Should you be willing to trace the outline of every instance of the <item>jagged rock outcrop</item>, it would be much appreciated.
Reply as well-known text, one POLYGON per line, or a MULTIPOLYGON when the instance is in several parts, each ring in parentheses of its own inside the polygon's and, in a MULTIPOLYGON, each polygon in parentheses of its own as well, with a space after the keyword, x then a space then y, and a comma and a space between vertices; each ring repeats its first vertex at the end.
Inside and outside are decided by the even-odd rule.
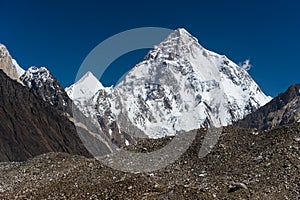
POLYGON ((256 111, 248 115, 243 119, 234 124, 241 127, 250 128, 254 128, 262 130, 267 130, 279 126, 286 124, 292 124, 290 123, 300 122, 300 84, 295 84, 288 88, 286 92, 280 94, 267 104, 256 111))
POLYGON ((2 44, 0 42, 0 69, 1 69, 6 73, 7 77, 8 75, 11 79, 19 81, 19 77, 24 71, 11 56, 9 52, 6 47, 2 44))
POLYGON ((46 67, 30 67, 20 78, 21 81, 29 88, 38 92, 39 94, 43 99, 45 101, 49 103, 56 108, 61 111, 71 114, 72 110, 72 102, 63 88, 58 81, 51 73, 46 67))

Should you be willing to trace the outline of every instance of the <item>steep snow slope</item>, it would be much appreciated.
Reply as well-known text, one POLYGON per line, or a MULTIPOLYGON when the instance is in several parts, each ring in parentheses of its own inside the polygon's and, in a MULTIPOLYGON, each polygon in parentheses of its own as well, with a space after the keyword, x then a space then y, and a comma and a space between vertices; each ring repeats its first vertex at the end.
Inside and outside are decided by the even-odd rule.
POLYGON ((25 70, 22 68, 20 66, 15 59, 12 59, 12 63, 16 68, 16 70, 19 78, 20 77, 25 73, 25 70))
POLYGON ((91 72, 87 72, 83 77, 74 84, 69 87, 68 86, 65 90, 70 98, 74 100, 77 104, 81 103, 81 104, 89 99, 94 95, 95 95, 97 91, 104 88, 103 86, 99 81, 91 72))

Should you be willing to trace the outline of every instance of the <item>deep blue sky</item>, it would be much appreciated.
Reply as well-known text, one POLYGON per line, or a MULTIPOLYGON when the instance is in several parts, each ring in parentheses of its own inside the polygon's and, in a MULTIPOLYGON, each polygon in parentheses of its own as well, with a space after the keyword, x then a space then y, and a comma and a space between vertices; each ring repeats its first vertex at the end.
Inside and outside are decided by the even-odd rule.
MULTIPOLYGON (((6 45, 15 59, 26 69, 30 66, 47 66, 53 74, 57 77, 64 87, 73 83, 78 69, 86 55, 98 44, 109 37, 122 31, 133 28, 150 26, 174 29, 184 27, 193 35, 198 38, 201 45, 208 49, 225 55, 237 63, 249 58, 253 66, 249 72, 265 92, 270 95, 275 96, 279 93, 285 91, 288 86, 294 83, 299 83, 300 69, 299 63, 300 53, 300 2, 296 0, 272 1, 251 0, 247 1, 234 0, 220 1, 188 1, 118 1, 28 1, 0 0, 0 42, 6 45)), ((131 67, 142 58, 145 51, 123 56, 116 64, 131 67)), ((106 78, 108 84, 117 77, 108 72, 106 78)))

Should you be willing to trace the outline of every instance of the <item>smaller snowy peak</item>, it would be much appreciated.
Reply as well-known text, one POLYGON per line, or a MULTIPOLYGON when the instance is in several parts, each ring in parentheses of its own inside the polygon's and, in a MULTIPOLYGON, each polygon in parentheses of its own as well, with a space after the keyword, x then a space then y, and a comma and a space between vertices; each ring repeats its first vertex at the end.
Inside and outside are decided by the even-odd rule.
POLYGON ((104 87, 100 82, 91 72, 87 72, 82 78, 75 83, 69 87, 68 87, 65 89, 68 95, 72 100, 77 101, 83 101, 88 99, 95 95, 100 89, 104 89, 104 87))
POLYGON ((24 85, 34 90, 36 90, 43 99, 45 101, 49 103, 55 107, 59 110, 64 111, 68 111, 70 110, 68 106, 70 100, 67 95, 63 88, 58 81, 51 73, 46 67, 41 67, 39 68, 34 66, 32 67, 31 67, 26 71, 24 73, 20 78, 24 85))
POLYGON ((42 67, 38 68, 38 67, 33 66, 23 73, 23 74, 20 78, 23 82, 25 84, 30 88, 39 88, 43 86, 47 81, 51 81, 52 82, 54 78, 53 77, 50 72, 46 67, 42 67))

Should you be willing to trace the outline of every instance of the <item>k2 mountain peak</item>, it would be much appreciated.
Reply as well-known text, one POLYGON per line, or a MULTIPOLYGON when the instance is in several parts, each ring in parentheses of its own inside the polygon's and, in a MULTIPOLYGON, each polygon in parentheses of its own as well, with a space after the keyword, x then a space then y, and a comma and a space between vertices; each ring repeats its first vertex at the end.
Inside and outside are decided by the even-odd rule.
MULTIPOLYGON (((108 124, 113 121, 117 123, 122 132, 132 133, 136 135, 146 135, 150 137, 162 137, 166 135, 173 135, 178 131, 182 130, 186 131, 202 127, 213 127, 226 126, 237 120, 241 119, 268 102, 271 98, 266 96, 246 71, 230 60, 226 57, 205 49, 199 44, 197 39, 190 34, 184 29, 177 29, 169 35, 166 39, 149 51, 144 60, 130 70, 119 84, 112 88, 100 88, 103 92, 97 93, 95 89, 89 96, 91 100, 86 99, 83 101, 74 96, 70 96, 85 114, 95 119, 99 116, 109 113, 109 120, 105 120, 108 124)), ((79 81, 66 90, 70 93, 80 93, 82 87, 86 85, 79 81)))

